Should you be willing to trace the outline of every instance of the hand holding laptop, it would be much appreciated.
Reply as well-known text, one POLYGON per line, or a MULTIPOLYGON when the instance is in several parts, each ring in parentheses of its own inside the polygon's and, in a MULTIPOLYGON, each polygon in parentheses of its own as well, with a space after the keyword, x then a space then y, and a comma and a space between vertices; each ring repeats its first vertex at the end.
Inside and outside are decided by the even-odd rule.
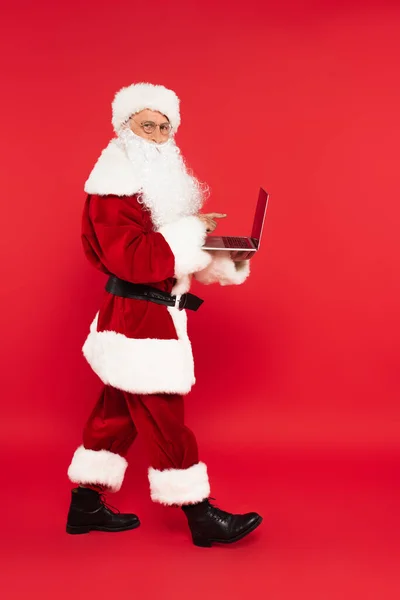
POLYGON ((252 256, 253 253, 250 251, 231 251, 230 256, 231 259, 235 262, 240 262, 245 260, 249 260, 252 256))

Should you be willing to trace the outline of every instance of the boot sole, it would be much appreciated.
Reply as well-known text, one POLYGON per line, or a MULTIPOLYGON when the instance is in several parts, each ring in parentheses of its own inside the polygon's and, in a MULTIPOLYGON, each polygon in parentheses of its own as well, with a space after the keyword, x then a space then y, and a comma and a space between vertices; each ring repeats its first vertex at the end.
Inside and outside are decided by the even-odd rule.
POLYGON ((212 547, 213 543, 220 544, 230 544, 239 541, 252 532, 262 523, 263 519, 261 515, 250 527, 243 531, 235 537, 228 540, 214 539, 207 538, 207 539, 196 537, 193 538, 193 542, 195 546, 202 547, 212 547))
POLYGON ((79 534, 86 534, 92 531, 113 532, 119 532, 131 530, 138 528, 140 525, 140 521, 131 525, 117 528, 109 528, 101 526, 76 526, 66 525, 66 533, 74 535, 79 534))

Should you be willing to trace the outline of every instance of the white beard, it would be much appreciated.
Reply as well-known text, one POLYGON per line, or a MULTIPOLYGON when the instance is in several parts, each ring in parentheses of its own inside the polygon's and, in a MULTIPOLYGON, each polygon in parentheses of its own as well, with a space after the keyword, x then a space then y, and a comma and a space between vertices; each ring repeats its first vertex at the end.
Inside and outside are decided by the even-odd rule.
POLYGON ((188 172, 179 149, 172 137, 165 144, 156 144, 148 141, 134 134, 128 127, 119 132, 118 141, 125 152, 140 183, 140 194, 141 202, 150 210, 155 230, 182 217, 197 214, 202 206, 207 188, 188 172))

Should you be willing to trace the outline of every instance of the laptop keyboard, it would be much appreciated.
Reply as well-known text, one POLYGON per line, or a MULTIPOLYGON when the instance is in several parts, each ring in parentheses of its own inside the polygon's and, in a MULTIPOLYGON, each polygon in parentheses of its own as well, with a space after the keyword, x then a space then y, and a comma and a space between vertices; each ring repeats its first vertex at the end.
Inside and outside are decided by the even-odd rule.
POLYGON ((222 239, 224 243, 225 247, 232 248, 243 248, 248 249, 253 247, 248 238, 240 237, 234 237, 228 236, 230 237, 223 237, 222 239))

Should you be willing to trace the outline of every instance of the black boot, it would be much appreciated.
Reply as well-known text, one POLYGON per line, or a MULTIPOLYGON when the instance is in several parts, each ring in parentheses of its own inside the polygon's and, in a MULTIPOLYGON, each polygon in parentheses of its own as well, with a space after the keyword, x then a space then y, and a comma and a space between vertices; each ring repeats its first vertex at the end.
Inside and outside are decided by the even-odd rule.
POLYGON ((113 512, 105 503, 102 494, 89 488, 80 487, 72 490, 72 499, 68 515, 66 531, 70 534, 79 534, 88 533, 93 530, 111 532, 118 532, 133 529, 139 526, 140 522, 137 516, 133 514, 121 514, 118 512, 113 512))
POLYGON ((213 506, 208 499, 200 503, 192 505, 186 505, 182 506, 183 511, 185 512, 192 535, 193 543, 198 546, 207 547, 211 547, 213 543, 232 543, 241 539, 258 527, 262 521, 262 517, 254 512, 241 515, 231 514, 213 506))

